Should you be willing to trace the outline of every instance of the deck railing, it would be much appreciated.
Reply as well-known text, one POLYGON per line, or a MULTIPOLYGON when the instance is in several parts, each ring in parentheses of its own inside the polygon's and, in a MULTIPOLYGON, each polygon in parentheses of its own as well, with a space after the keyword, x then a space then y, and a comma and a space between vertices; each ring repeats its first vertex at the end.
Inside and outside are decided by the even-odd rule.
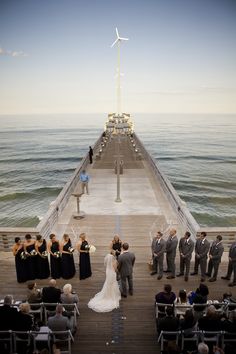
POLYGON ((170 203, 180 222, 185 228, 185 229, 190 231, 193 236, 195 236, 200 228, 199 224, 197 222, 192 215, 185 204, 178 195, 177 193, 168 179, 165 175, 161 170, 158 164, 146 149, 136 134, 133 135, 133 136, 142 154, 145 159, 149 164, 154 174, 157 178, 163 190, 165 195, 170 203))

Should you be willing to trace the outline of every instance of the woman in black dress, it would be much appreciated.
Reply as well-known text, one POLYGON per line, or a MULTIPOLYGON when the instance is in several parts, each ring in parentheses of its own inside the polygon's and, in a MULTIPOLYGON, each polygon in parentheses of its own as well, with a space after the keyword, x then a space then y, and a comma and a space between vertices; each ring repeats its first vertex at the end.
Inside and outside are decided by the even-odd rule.
POLYGON ((32 280, 36 279, 36 259, 37 253, 35 249, 35 240, 33 239, 32 238, 30 234, 25 234, 24 249, 25 253, 26 251, 27 257, 25 260, 25 268, 26 272, 27 280, 32 280))
POLYGON ((49 277, 50 275, 49 265, 47 248, 47 244, 45 239, 43 239, 41 235, 37 235, 36 237, 35 248, 37 252, 36 261, 36 275, 37 279, 45 279, 49 277))
POLYGON ((80 276, 80 280, 85 279, 91 276, 92 275, 91 268, 90 260, 89 247, 88 241, 86 239, 86 235, 85 233, 81 233, 79 237, 80 239, 78 243, 77 248, 79 252, 79 256, 80 276))
POLYGON ((27 279, 25 268, 25 262, 24 258, 23 260, 21 255, 23 251, 24 253, 24 248, 22 243, 20 237, 16 237, 15 239, 15 243, 12 250, 15 257, 15 262, 17 281, 20 283, 25 282, 27 279))
POLYGON ((60 246, 59 242, 56 238, 56 236, 55 234, 51 234, 50 236, 50 240, 48 243, 48 252, 50 255, 50 262, 51 272, 51 276, 53 279, 57 279, 61 277, 61 259, 60 246))
POLYGON ((113 255, 118 259, 119 255, 120 255, 122 246, 122 242, 119 237, 118 235, 115 235, 112 241, 111 242, 110 248, 113 255))
POLYGON ((65 234, 64 233, 63 239, 60 244, 60 249, 62 256, 62 260, 61 258, 62 264, 62 278, 67 279, 68 279, 72 278, 75 274, 75 267, 73 253, 74 249, 73 249, 69 235, 65 234))

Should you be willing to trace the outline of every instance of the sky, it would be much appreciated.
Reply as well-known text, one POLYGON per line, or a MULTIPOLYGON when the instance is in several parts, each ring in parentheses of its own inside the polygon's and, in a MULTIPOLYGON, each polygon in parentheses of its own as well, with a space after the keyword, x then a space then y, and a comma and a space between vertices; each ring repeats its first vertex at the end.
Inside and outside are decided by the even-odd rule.
POLYGON ((121 42, 121 72, 125 74, 121 79, 121 106, 124 113, 236 113, 236 0, 75 0, 0 0, 0 114, 101 113, 116 112, 116 87, 117 47, 110 48, 116 37, 116 26, 121 36, 128 37, 129 41, 121 42))

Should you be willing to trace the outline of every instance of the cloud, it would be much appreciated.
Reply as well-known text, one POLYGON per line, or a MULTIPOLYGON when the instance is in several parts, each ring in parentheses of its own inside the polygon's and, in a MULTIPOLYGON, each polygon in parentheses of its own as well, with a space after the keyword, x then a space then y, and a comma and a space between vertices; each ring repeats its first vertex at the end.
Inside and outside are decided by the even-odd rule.
POLYGON ((205 93, 215 94, 220 93, 218 94, 235 92, 236 88, 234 87, 226 87, 208 86, 202 85, 202 86, 194 88, 188 88, 172 90, 172 89, 159 90, 146 92, 138 92, 138 94, 153 95, 174 96, 188 95, 207 94, 205 93))
POLYGON ((0 47, 0 56, 4 56, 19 57, 25 57, 28 55, 22 51, 12 51, 6 50, 0 47))

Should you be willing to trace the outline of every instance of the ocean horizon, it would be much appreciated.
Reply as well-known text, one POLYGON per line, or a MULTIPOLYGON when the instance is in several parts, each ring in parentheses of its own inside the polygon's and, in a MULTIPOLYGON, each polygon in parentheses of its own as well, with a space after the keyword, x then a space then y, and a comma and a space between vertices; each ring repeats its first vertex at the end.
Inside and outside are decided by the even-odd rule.
MULTIPOLYGON (((35 115, 0 115, 0 226, 36 226, 45 214, 88 150, 89 145, 93 145, 103 130, 107 116, 102 114, 58 114, 48 115, 39 114, 35 115)), ((236 114, 139 114, 132 115, 135 131, 171 182, 181 198, 186 202, 191 212, 201 226, 236 226, 236 218, 235 214, 236 204, 236 114)))

